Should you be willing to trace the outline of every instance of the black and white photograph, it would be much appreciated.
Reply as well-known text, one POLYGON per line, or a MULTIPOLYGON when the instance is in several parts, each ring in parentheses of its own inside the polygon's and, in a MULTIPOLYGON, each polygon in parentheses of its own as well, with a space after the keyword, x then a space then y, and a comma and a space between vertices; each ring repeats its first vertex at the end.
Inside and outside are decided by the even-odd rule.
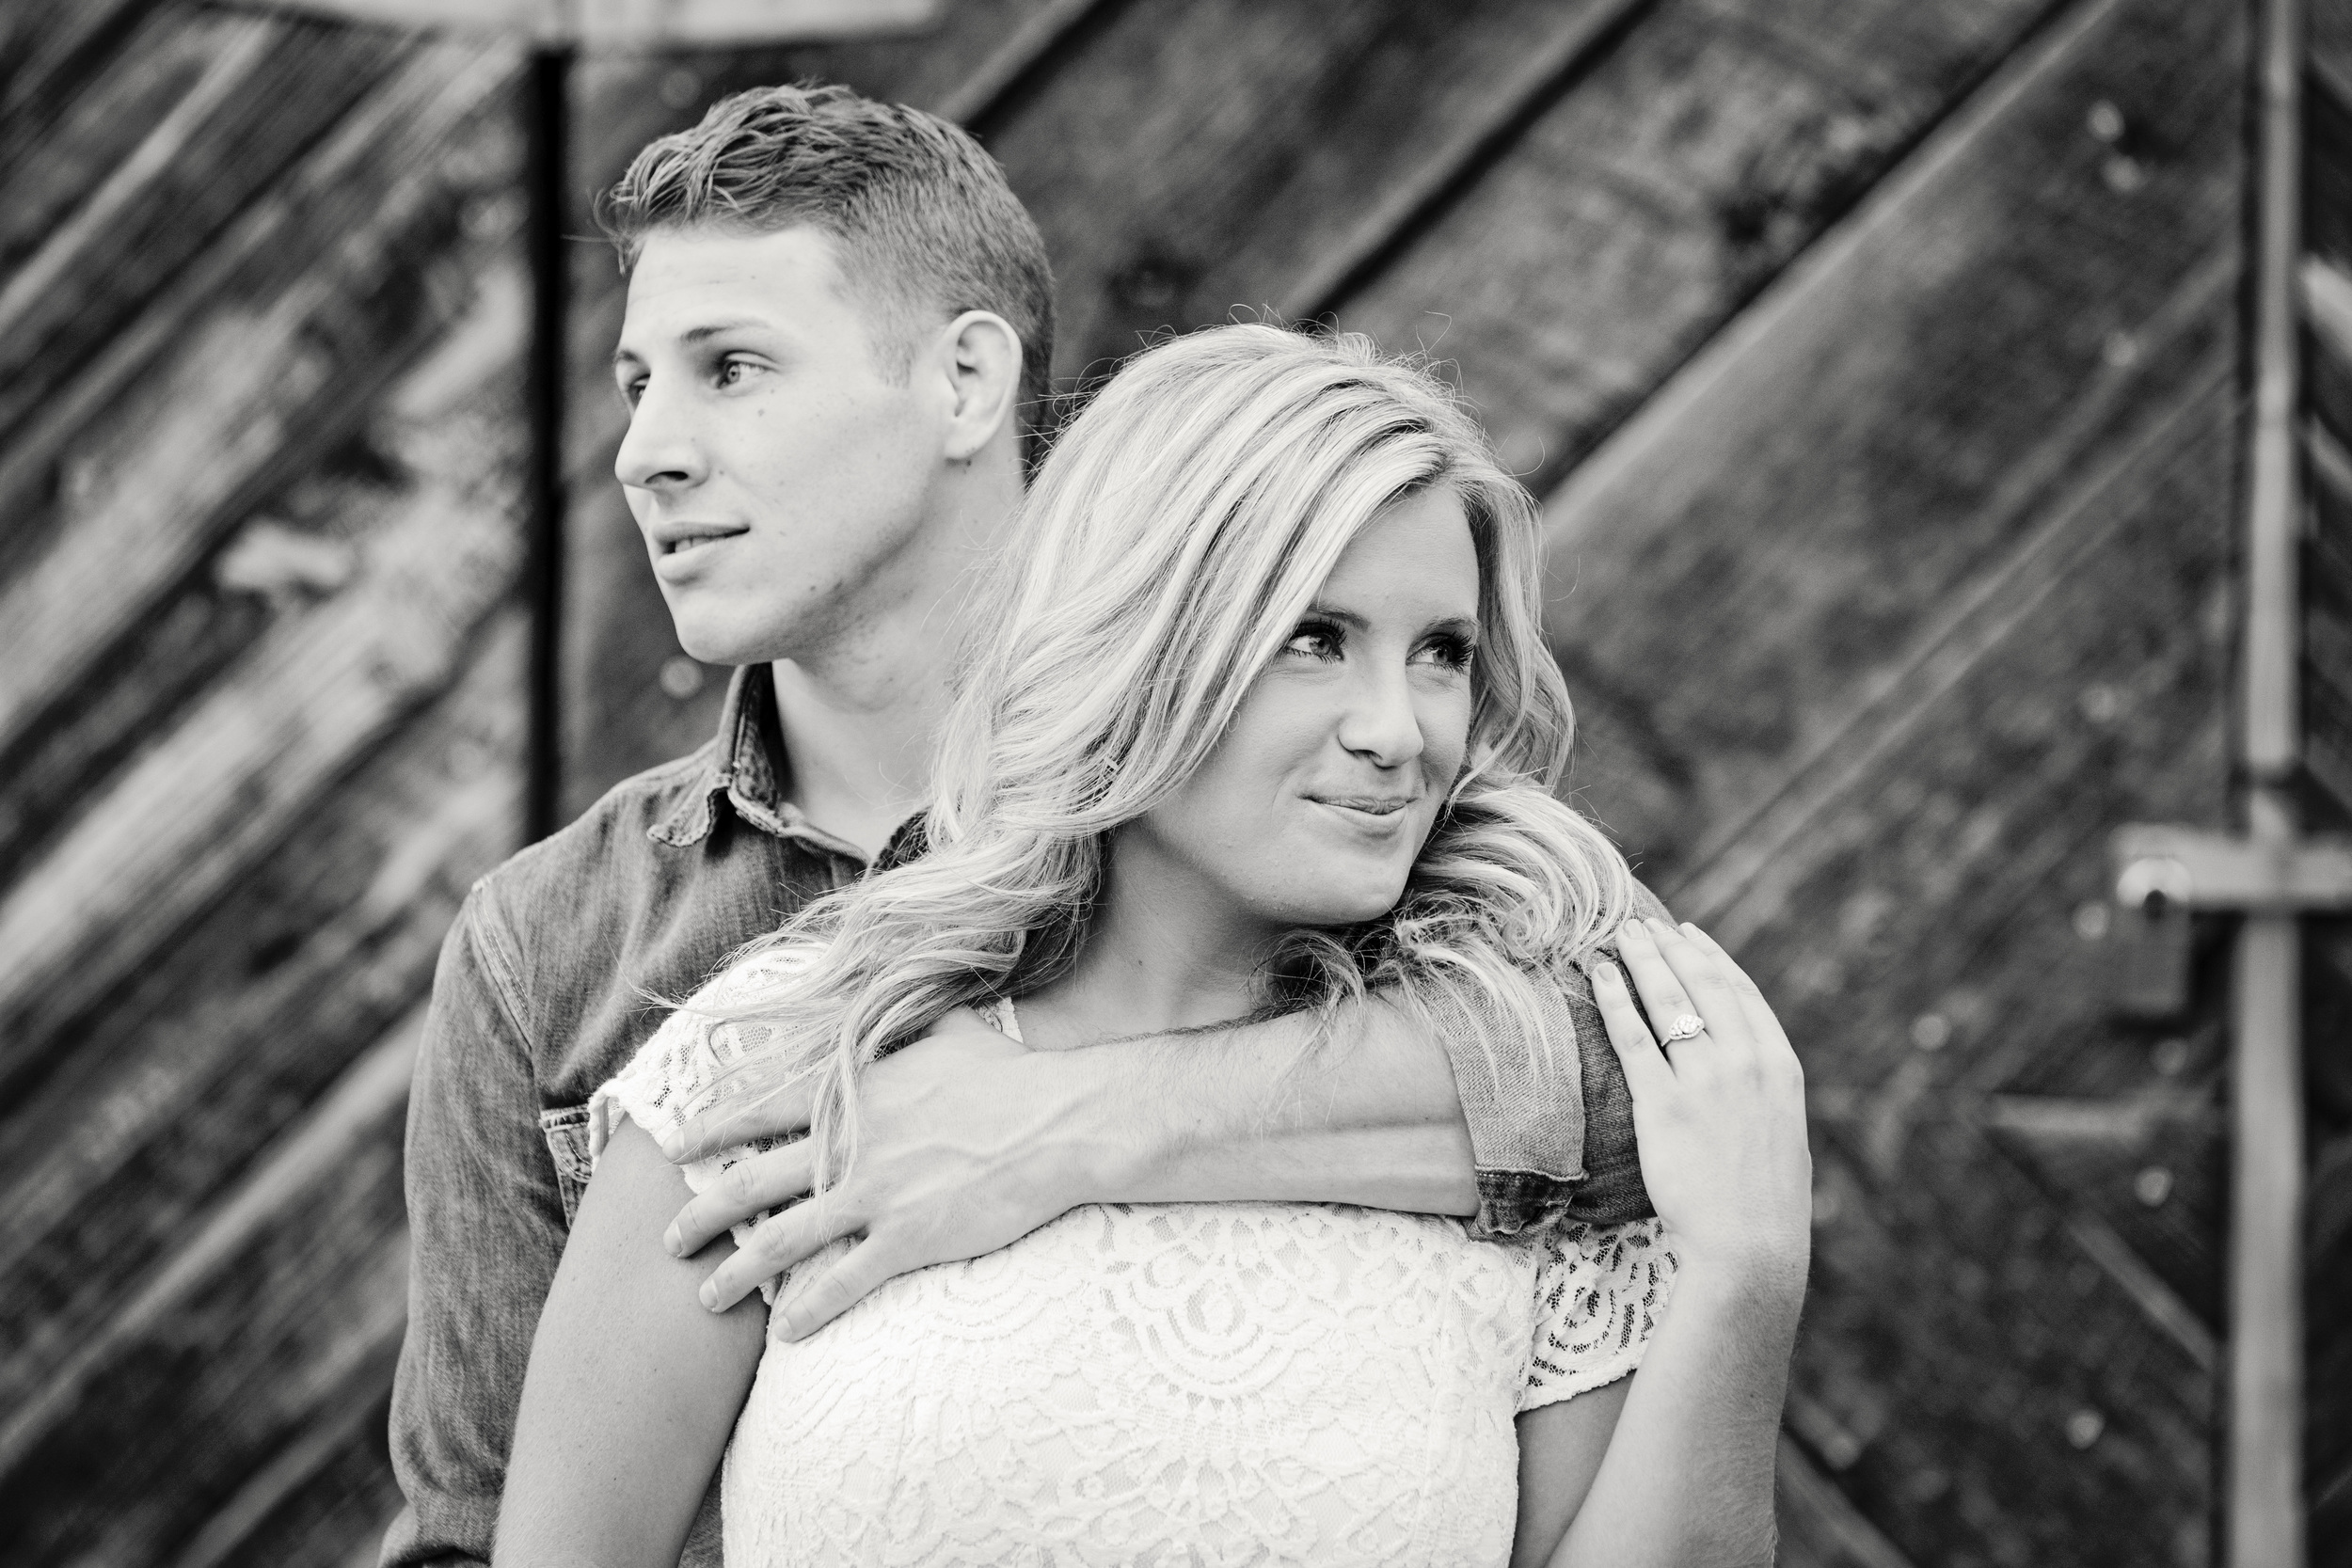
POLYGON ((2352 0, 0 0, 0 1565, 10 1568, 2352 1568, 2352 0))

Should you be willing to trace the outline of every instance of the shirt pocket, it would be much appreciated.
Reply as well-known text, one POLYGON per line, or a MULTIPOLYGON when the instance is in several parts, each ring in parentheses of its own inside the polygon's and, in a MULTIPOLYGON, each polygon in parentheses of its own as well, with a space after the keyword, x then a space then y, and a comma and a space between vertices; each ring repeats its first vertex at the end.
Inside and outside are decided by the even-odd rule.
POLYGON ((543 1112, 541 1118, 542 1130, 553 1162, 566 1227, 573 1222, 593 1170, 589 1126, 590 1107, 582 1105, 543 1112))

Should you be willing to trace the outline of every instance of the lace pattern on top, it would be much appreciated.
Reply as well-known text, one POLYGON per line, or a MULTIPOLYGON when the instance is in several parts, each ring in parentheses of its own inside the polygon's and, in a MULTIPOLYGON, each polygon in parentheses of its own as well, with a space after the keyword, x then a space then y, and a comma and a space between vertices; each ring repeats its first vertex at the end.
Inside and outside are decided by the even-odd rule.
MULTIPOLYGON (((1499 1565, 1507 1562, 1518 1498, 1515 1416, 1611 1383, 1635 1369, 1671 1297, 1677 1261, 1657 1219, 1607 1228, 1570 1225, 1508 1241, 1472 1241, 1457 1220, 1326 1204, 1085 1205, 993 1254, 895 1277, 815 1336, 768 1348, 728 1451, 722 1507, 730 1568, 765 1564, 1430 1562, 1499 1565)), ((677 1125, 708 1099, 718 1073, 759 1042, 679 1014, 593 1102, 593 1144, 600 1151, 617 1112, 658 1131, 677 1125)), ((687 1170, 698 1192, 749 1149, 737 1149, 687 1170)), ((810 1279, 848 1243, 835 1243, 803 1267, 810 1279)), ((1008 1007, 991 1021, 1019 1037, 1008 1007)))
MULTIPOLYGON (((713 1022, 705 1013, 739 1005, 748 995, 806 966, 811 957, 806 947, 764 950, 722 971, 691 998, 685 1009, 673 1011, 618 1076, 594 1092, 587 1106, 591 1163, 599 1162, 620 1117, 631 1118, 657 1139, 721 1102, 731 1089, 742 1089, 746 1080, 729 1078, 732 1070, 767 1043, 771 1031, 757 1022, 713 1022)), ((776 1148, 790 1140, 766 1137, 680 1167, 691 1190, 698 1195, 709 1189, 728 1168, 753 1154, 776 1148)), ((769 1211, 730 1227, 739 1246, 769 1211)), ((760 1289, 771 1307, 776 1302, 780 1281, 769 1281, 760 1289)))

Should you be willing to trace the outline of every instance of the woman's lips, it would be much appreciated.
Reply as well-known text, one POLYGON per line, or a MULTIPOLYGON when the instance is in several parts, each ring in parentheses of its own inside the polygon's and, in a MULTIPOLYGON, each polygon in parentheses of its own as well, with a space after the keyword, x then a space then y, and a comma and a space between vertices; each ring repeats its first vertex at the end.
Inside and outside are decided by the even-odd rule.
POLYGON ((1325 804, 1338 806, 1376 816, 1386 816, 1401 810, 1411 803, 1416 797, 1335 794, 1314 794, 1308 798, 1325 804))
POLYGON ((1378 835, 1392 832, 1410 819, 1405 810, 1417 797, 1402 797, 1331 795, 1312 795, 1306 797, 1358 832, 1378 835))

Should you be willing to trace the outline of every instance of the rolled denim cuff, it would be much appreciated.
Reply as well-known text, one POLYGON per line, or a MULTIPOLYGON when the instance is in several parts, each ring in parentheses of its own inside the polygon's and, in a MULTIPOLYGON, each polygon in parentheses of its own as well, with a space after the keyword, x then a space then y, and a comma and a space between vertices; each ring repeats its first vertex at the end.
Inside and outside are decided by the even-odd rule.
POLYGON ((1470 1227, 1473 1235, 1486 1239, 1512 1236, 1532 1228, 1539 1228, 1559 1217, 1581 1182, 1565 1180, 1540 1172, 1479 1168, 1475 1173, 1480 1205, 1470 1227))

